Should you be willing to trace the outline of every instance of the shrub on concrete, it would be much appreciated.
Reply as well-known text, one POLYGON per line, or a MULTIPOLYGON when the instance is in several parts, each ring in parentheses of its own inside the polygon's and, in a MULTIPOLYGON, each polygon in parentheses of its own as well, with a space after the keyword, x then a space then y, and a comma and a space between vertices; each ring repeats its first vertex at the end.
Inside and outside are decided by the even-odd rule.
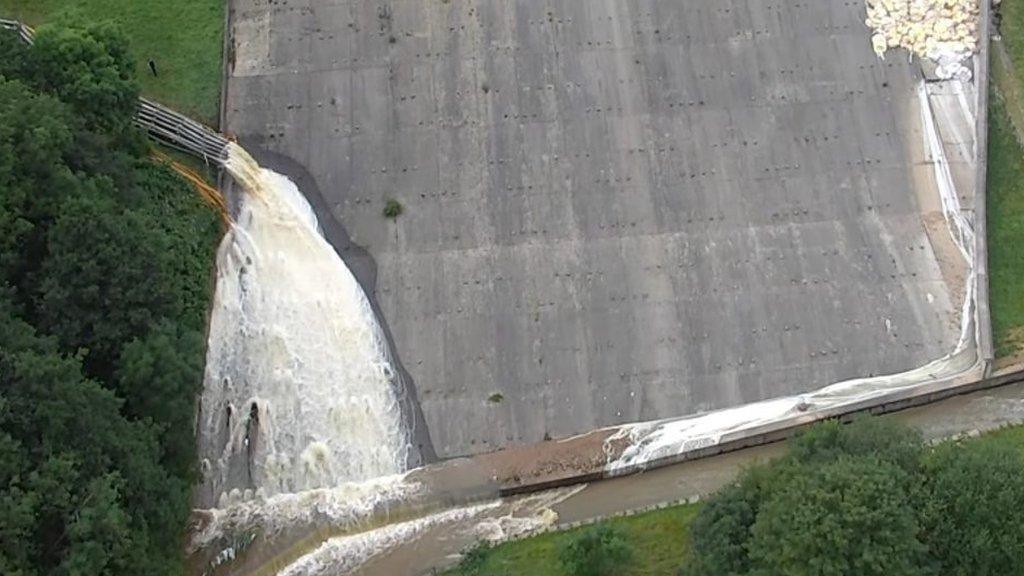
POLYGON ((387 199, 383 211, 383 215, 387 218, 394 220, 403 213, 403 207, 396 199, 387 199))

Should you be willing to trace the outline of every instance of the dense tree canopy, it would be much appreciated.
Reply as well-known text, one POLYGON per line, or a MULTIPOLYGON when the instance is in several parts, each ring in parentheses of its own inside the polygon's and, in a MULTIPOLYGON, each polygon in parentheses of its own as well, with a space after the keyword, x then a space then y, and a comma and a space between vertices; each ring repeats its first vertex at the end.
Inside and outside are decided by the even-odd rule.
POLYGON ((1010 574, 1024 574, 1024 460, 1019 450, 984 438, 967 446, 956 444, 942 446, 925 456, 917 500, 923 536, 933 554, 938 573, 944 576, 992 576, 1010 574))
POLYGON ((952 443, 933 448, 925 446, 916 432, 880 419, 866 418, 846 427, 836 421, 819 424, 791 442, 788 455, 770 464, 749 469, 736 484, 723 489, 708 501, 691 527, 693 557, 682 572, 691 576, 750 576, 989 575, 1024 574, 1024 461, 1019 450, 987 439, 966 444, 952 443))
POLYGON ((0 447, 0 573, 11 576, 180 574, 180 538, 188 511, 189 486, 194 479, 193 402, 201 384, 203 357, 203 316, 207 305, 217 222, 183 180, 145 157, 146 145, 131 123, 138 94, 124 37, 110 27, 40 28, 34 48, 23 46, 12 33, 0 33, 0 447))
POLYGON ((101 131, 120 133, 130 129, 139 94, 139 88, 134 76, 134 66, 125 36, 111 25, 95 25, 87 27, 47 27, 40 30, 35 40, 35 45, 27 54, 27 65, 23 70, 41 91, 53 94, 74 108, 88 126, 101 131))
POLYGON ((801 473, 792 475, 785 484, 775 487, 760 509, 750 534, 748 549, 753 569, 750 573, 759 575, 798 576, 808 574, 827 576, 855 575, 864 576, 910 576, 923 574, 924 547, 917 539, 918 528, 908 492, 906 474, 891 464, 872 457, 841 457, 833 461, 810 467, 801 473))

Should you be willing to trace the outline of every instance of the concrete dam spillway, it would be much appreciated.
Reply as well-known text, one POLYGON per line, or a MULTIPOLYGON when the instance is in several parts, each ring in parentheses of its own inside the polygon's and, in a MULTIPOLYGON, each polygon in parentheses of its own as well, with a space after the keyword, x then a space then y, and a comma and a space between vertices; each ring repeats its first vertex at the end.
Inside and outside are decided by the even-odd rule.
MULTIPOLYGON (((498 1, 390 2, 386 11, 367 3, 235 0, 225 126, 241 138, 301 166, 320 189, 325 211, 377 265, 373 294, 410 378, 433 447, 442 459, 566 438, 607 426, 677 417, 809 392, 837 382, 911 370, 946 355, 958 346, 966 266, 948 231, 923 137, 917 61, 874 54, 863 2, 761 2, 745 0, 702 2, 554 0, 544 5, 498 1), (386 197, 402 201, 403 215, 389 224, 379 216, 386 197)), ((966 177, 958 188, 964 212, 973 210, 973 184, 966 177)), ((971 173, 969 162, 953 156, 955 178, 971 173)))
POLYGON ((199 500, 209 507, 251 492, 267 496, 361 481, 404 471, 411 441, 402 424, 399 396, 403 387, 391 363, 388 346, 362 288, 319 230, 317 220, 309 204, 290 180, 257 164, 241 147, 231 144, 226 167, 243 189, 235 222, 223 239, 217 258, 217 282, 211 319, 207 362, 198 431, 204 481, 199 500))
POLYGON ((431 4, 231 0, 229 71, 223 122, 272 172, 232 145, 226 167, 240 187, 235 223, 220 249, 205 387, 199 419, 203 479, 190 552, 205 567, 240 575, 267 561, 283 574, 415 574, 425 569, 418 538, 433 540, 446 557, 483 536, 494 519, 500 539, 523 520, 526 530, 559 520, 549 502, 514 514, 514 493, 553 479, 624 475, 739 438, 758 428, 804 421, 941 386, 980 368, 982 250, 976 253, 975 213, 985 202, 975 177, 980 148, 973 129, 986 112, 967 77, 938 82, 914 60, 877 57, 864 27, 864 5, 843 1, 761 3, 753 0, 666 3, 655 0, 553 0, 545 5, 476 0, 431 4), (404 571, 381 570, 398 545, 406 546, 404 571), (402 217, 386 221, 380 211, 389 197, 402 202, 402 217))

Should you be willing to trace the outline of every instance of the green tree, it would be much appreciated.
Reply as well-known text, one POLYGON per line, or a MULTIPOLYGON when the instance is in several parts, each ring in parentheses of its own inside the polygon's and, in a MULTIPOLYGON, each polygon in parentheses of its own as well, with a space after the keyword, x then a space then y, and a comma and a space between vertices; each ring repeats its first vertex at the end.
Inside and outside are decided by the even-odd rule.
POLYGON ((806 464, 823 463, 847 456, 873 456, 896 465, 908 473, 912 473, 917 470, 922 452, 922 439, 917 431, 889 420, 866 416, 862 416, 846 426, 837 420, 830 420, 817 424, 791 441, 789 449, 789 457, 799 463, 806 464))
POLYGON ((822 422, 790 441, 788 454, 773 462, 747 470, 736 483, 710 498, 696 518, 690 534, 693 556, 682 572, 694 576, 735 576, 757 574, 918 574, 923 564, 923 547, 916 538, 917 520, 910 502, 914 480, 921 467, 922 443, 918 433, 877 418, 860 418, 848 426, 836 421, 822 422), (872 527, 875 522, 886 523, 883 531, 872 527))
POLYGON ((26 73, 26 65, 29 55, 29 48, 20 38, 16 31, 0 28, 0 75, 9 78, 20 77, 26 73))
POLYGON ((86 123, 112 133, 123 133, 130 127, 137 104, 139 88, 134 76, 134 64, 129 52, 126 37, 115 27, 109 24, 96 24, 84 26, 43 26, 38 30, 30 56, 32 78, 41 91, 53 94, 73 107, 86 123))
POLYGON ((129 518, 119 501, 119 487, 121 481, 117 474, 109 474, 92 479, 85 488, 85 495, 66 527, 68 546, 62 566, 64 573, 81 575, 115 573, 111 568, 127 568, 125 561, 132 538, 129 525, 129 518))
POLYGON ((872 457, 842 457, 834 461, 807 468, 778 487, 759 512, 751 533, 749 548, 753 575, 893 576, 925 574, 924 563, 925 546, 917 539, 918 526, 907 487, 907 474, 894 465, 872 457))
POLYGON ((28 498, 19 485, 20 481, 29 471, 27 456, 21 444, 6 431, 9 417, 8 401, 0 393, 0 573, 18 576, 29 573, 31 565, 31 539, 33 535, 35 502, 28 498))
POLYGON ((173 274, 172 254, 162 231, 141 212, 119 208, 112 199, 109 181, 92 181, 88 192, 66 200, 48 235, 48 254, 40 269, 38 314, 42 328, 57 337, 66 350, 84 350, 89 372, 105 378, 111 376, 123 345, 135 338, 144 337, 153 326, 163 318, 176 318, 181 314, 183 302, 179 289, 181 279, 173 274))
POLYGON ((220 233, 220 222, 216 214, 206 206, 182 178, 165 167, 149 162, 138 162, 131 204, 145 213, 149 222, 163 231, 168 251, 174 256, 163 263, 171 268, 168 273, 178 282, 174 289, 180 299, 182 314, 174 320, 199 331, 205 331, 205 320, 214 273, 214 256, 220 233))
POLYGON ((37 571, 76 574, 168 573, 177 563, 176 541, 187 514, 187 483, 171 477, 160 465, 161 454, 154 430, 145 422, 129 422, 121 413, 122 401, 111 391, 84 377, 79 359, 59 354, 54 339, 39 337, 29 325, 11 315, 14 308, 8 303, 0 304, 0 389, 7 406, 2 423, 7 444, 24 448, 4 453, 20 458, 1 467, 20 471, 8 478, 0 499, 6 507, 23 513, 0 517, 0 532, 31 533, 31 537, 19 543, 15 554, 5 553, 3 564, 14 564, 29 573, 37 571), (31 517, 31 525, 26 526, 23 519, 31 517))
POLYGON ((193 477, 195 461, 195 445, 193 436, 181 432, 192 428, 194 399, 201 389, 204 365, 204 344, 202 333, 164 320, 144 337, 135 339, 124 348, 116 375, 118 392, 126 399, 126 412, 136 418, 150 418, 156 423, 165 454, 164 458, 171 470, 180 477, 193 477))
POLYGON ((21 82, 0 78, 0 188, 3 192, 0 196, 0 282, 22 287, 27 277, 45 253, 45 232, 55 216, 60 198, 77 190, 78 181, 61 159, 73 143, 70 115, 62 103, 51 97, 34 93, 21 82))
POLYGON ((628 566, 632 559, 632 548, 622 533, 610 526, 602 524, 586 530, 571 538, 561 550, 559 555, 562 566, 570 576, 612 576, 620 573, 628 566))
POLYGON ((10 43, 9 34, 0 34, 0 353, 0 573, 15 575, 168 575, 181 573, 180 537, 188 514, 189 483, 193 476, 193 417, 195 397, 201 380, 203 316, 208 302, 216 219, 179 178, 141 158, 145 148, 131 122, 136 93, 123 38, 110 28, 46 27, 32 49, 10 43))
POLYGON ((918 507, 924 540, 937 564, 937 572, 945 576, 987 576, 1024 574, 1024 459, 1016 447, 985 439, 967 444, 950 444, 937 447, 925 460, 918 497, 918 507))
POLYGON ((684 569, 684 573, 691 576, 733 576, 746 574, 751 567, 748 549, 751 533, 758 514, 765 500, 793 474, 799 473, 799 469, 787 461, 778 461, 769 466, 756 466, 744 472, 738 482, 721 490, 708 500, 695 519, 691 531, 693 559, 684 569))
POLYGON ((737 484, 723 489, 710 499, 691 526, 693 558, 681 573, 689 576, 734 576, 746 574, 751 566, 746 548, 760 503, 748 486, 737 484))

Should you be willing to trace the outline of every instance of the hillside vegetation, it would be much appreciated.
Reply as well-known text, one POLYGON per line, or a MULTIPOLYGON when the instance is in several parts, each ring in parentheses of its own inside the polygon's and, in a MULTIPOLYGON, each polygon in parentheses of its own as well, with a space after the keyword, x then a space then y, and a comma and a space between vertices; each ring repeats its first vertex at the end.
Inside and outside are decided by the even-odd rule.
POLYGON ((217 219, 175 173, 148 160, 148 143, 131 122, 139 90, 126 36, 111 26, 43 26, 33 48, 25 47, 12 33, 0 33, 0 449, 0 575, 169 575, 182 573, 181 538, 189 510, 189 490, 196 477, 193 419, 196 394, 202 383, 205 315, 210 293, 213 254, 219 231, 217 219))

